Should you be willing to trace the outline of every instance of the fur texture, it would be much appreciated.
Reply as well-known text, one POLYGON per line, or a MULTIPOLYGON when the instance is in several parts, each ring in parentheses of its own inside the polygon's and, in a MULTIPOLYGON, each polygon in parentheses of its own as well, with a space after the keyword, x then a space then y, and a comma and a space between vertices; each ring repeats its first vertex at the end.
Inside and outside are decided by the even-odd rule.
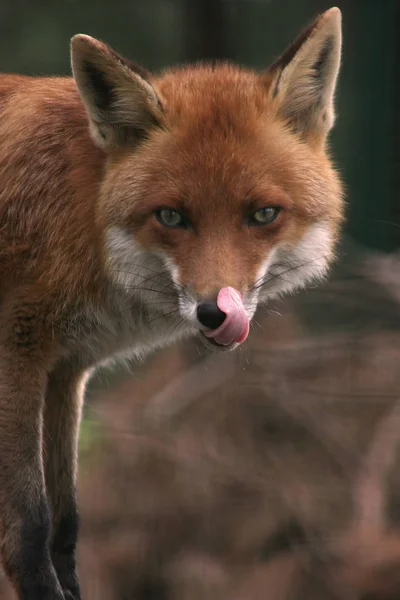
POLYGON ((78 526, 75 492, 76 446, 85 380, 88 370, 110 357, 130 352, 139 354, 202 329, 195 317, 196 303, 215 296, 220 288, 231 285, 241 292, 250 318, 259 302, 302 285, 324 274, 334 255, 334 248, 343 216, 342 186, 326 152, 326 137, 333 121, 333 95, 340 59, 340 10, 332 9, 323 14, 268 72, 261 74, 227 64, 194 66, 171 70, 158 77, 139 69, 97 40, 80 34, 72 39, 73 78, 33 78, 3 75, 0 80, 0 415, 0 506, 3 560, 20 600, 80 599, 74 554, 78 526), (156 216, 163 207, 181 212, 188 227, 165 227, 156 216), (266 206, 279 209, 275 220, 260 227, 251 221, 254 212, 266 206))

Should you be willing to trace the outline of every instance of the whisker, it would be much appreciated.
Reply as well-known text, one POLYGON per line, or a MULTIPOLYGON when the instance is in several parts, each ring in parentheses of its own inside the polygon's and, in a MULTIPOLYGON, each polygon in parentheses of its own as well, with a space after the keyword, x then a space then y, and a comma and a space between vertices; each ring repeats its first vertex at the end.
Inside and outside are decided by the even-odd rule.
POLYGON ((158 277, 159 277, 166 281, 166 284, 162 286, 167 288, 167 285, 178 287, 182 289, 184 288, 178 284, 178 286, 175 286, 171 279, 168 278, 167 274, 160 273, 152 271, 156 274, 148 277, 144 275, 130 271, 118 270, 111 271, 115 274, 121 274, 130 275, 139 278, 145 282, 152 281, 158 277))
POLYGON ((267 273, 264 277, 262 282, 257 285, 252 285, 252 291, 259 289, 265 285, 270 283, 275 280, 279 278, 283 279, 283 276, 289 273, 308 265, 318 261, 322 258, 327 258, 327 256, 325 255, 298 264, 291 267, 280 273, 273 274, 267 273))
POLYGON ((179 320, 175 322, 173 320, 167 330, 168 334, 171 334, 180 330, 182 327, 184 323, 183 319, 181 317, 179 320))
POLYGON ((265 274, 260 277, 254 282, 253 286, 257 286, 260 282, 264 281, 267 276, 267 275, 274 274, 277 268, 278 269, 280 265, 272 265, 269 271, 265 274))
MULTIPOLYGON (((172 284, 182 290, 184 286, 183 286, 177 282, 173 282, 168 272, 159 271, 148 266, 140 263, 133 263, 132 262, 133 266, 137 266, 150 272, 154 274, 154 278, 159 277, 168 280, 172 284)), ((123 270, 120 269, 116 270, 114 268, 113 273, 121 273, 131 275, 135 277, 145 277, 140 274, 133 271, 123 270)))
MULTIPOLYGON (((177 294, 175 294, 168 292, 164 290, 157 290, 153 288, 149 288, 141 286, 133 286, 133 285, 126 288, 130 291, 138 291, 151 292, 157 294, 161 294, 170 298, 174 298, 175 299, 177 298, 177 294)), ((114 293, 118 294, 118 291, 114 293)))
POLYGON ((165 318, 174 314, 180 313, 179 312, 179 308, 178 308, 166 313, 163 313, 152 319, 146 321, 147 324, 149 324, 161 318, 165 318))

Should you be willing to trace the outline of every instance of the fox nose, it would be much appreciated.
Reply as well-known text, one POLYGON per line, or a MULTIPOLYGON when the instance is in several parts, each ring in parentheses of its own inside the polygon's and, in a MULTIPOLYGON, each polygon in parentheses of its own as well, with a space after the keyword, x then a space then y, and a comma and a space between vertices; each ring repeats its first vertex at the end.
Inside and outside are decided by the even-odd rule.
POLYGON ((212 330, 217 329, 224 321, 226 317, 225 313, 219 309, 216 302, 201 302, 197 307, 197 318, 200 323, 206 327, 212 330))

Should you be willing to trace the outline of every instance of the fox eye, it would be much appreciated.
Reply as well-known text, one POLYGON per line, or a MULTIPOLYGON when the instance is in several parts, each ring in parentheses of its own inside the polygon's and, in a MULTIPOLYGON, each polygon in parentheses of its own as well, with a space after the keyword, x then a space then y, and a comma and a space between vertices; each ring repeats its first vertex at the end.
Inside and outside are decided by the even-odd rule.
POLYGON ((173 209, 165 208, 156 211, 156 216, 159 222, 165 226, 170 227, 176 228, 183 227, 187 227, 187 222, 183 215, 179 212, 173 209))
POLYGON ((250 218, 250 223, 256 225, 263 225, 268 224, 275 220, 279 213, 281 209, 278 207, 265 207, 255 211, 250 218))

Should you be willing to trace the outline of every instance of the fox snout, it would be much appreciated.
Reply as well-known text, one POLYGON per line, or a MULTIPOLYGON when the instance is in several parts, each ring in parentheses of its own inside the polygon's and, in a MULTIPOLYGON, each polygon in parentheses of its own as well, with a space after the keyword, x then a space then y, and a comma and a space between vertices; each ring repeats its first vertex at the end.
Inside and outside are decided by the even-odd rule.
POLYGON ((211 302, 202 302, 198 304, 197 309, 197 318, 201 325, 202 325, 208 329, 213 330, 219 328, 223 323, 227 316, 218 306, 217 302, 211 302))
POLYGON ((225 287, 219 290, 216 300, 201 301, 197 304, 196 311, 196 318, 198 323, 202 328, 203 335, 215 345, 226 347, 232 347, 242 343, 246 340, 249 332, 250 318, 245 308, 242 295, 239 291, 231 287, 225 287))

